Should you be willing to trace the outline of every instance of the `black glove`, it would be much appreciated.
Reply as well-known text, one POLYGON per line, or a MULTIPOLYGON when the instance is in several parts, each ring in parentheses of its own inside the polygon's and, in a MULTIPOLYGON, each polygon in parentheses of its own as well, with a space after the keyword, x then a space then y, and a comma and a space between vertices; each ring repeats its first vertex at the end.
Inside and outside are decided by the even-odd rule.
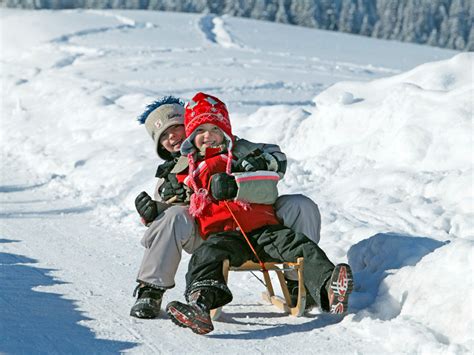
POLYGON ((235 181, 235 177, 231 175, 224 173, 217 173, 212 176, 210 186, 210 192, 214 199, 219 200, 224 200, 233 199, 237 194, 237 184, 235 181))
POLYGON ((186 201, 187 195, 186 191, 182 183, 179 183, 177 179, 175 174, 168 174, 165 182, 160 186, 159 191, 161 197, 163 201, 167 201, 176 196, 176 199, 172 202, 182 202, 186 201))
POLYGON ((143 191, 136 197, 135 201, 135 205, 138 212, 141 217, 145 225, 153 221, 158 215, 158 211, 156 203, 147 193, 143 191))
POLYGON ((273 171, 278 171, 278 167, 279 167, 277 159, 268 153, 264 153, 257 155, 250 155, 240 159, 237 163, 237 168, 238 170, 247 172, 260 170, 273 171))

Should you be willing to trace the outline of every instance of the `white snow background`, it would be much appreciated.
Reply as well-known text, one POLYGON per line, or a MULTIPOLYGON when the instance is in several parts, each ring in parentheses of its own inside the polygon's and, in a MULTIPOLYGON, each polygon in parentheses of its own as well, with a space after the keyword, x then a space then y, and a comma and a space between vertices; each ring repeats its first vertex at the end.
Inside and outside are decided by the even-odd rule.
MULTIPOLYGON (((473 325, 473 54, 250 20, 206 15, 133 11, 22 11, 1 9, 1 142, 2 154, 0 192, 0 353, 14 354, 95 353, 173 354, 192 353, 237 354, 473 354, 473 325), (135 119, 149 102, 169 93, 189 100, 198 90, 216 95, 228 104, 236 135, 255 141, 278 143, 289 158, 289 170, 280 185, 280 193, 304 193, 318 203, 322 214, 321 246, 334 262, 350 262, 355 273, 355 290, 350 301, 350 313, 342 320, 314 310, 302 318, 289 317, 260 299, 263 286, 249 273, 231 273, 229 285, 235 296, 210 334, 202 337, 172 324, 165 314, 154 320, 138 320, 127 315, 134 301, 132 293, 143 250, 139 242, 144 230, 134 209, 133 199, 141 190, 153 191, 158 160, 151 139, 135 119)), ((176 287, 165 294, 164 304, 173 299, 183 299, 184 277, 189 256, 185 255, 176 279, 176 287)))

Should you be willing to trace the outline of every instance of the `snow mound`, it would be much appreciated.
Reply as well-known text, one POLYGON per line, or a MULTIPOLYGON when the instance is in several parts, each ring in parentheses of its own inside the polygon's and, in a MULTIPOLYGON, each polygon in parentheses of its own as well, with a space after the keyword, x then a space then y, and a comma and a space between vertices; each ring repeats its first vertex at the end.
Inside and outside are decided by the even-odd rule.
POLYGON ((472 112, 471 96, 474 90, 472 84, 473 53, 462 53, 448 60, 424 64, 401 74, 368 82, 341 82, 334 85, 314 98, 316 106, 308 120, 300 120, 300 109, 283 110, 279 107, 265 108, 250 117, 249 125, 258 122, 260 126, 280 126, 284 123, 287 128, 296 129, 290 137, 279 141, 287 153, 301 159, 310 158, 341 146, 345 149, 350 148, 353 156, 368 154, 378 165, 396 165, 403 168, 411 167, 414 162, 419 168, 437 170, 462 169, 471 164, 470 135, 472 112))
POLYGON ((474 286, 472 275, 472 270, 474 250, 474 242, 458 239, 426 256, 415 265, 405 267, 398 272, 387 277, 383 282, 376 300, 372 308, 375 315, 385 320, 395 318, 406 319, 423 324, 437 336, 441 342, 450 341, 472 349, 474 343, 471 332, 474 326, 473 312, 474 286))
MULTIPOLYGON (((349 260, 354 272, 356 288, 351 301, 353 309, 362 310, 354 317, 361 322, 365 317, 396 322, 402 320, 424 325, 439 342, 449 345, 450 341, 459 345, 455 352, 463 351, 461 347, 472 348, 473 343, 470 331, 474 325, 472 314, 474 295, 474 286, 472 276, 472 270, 474 250, 474 242, 460 239, 450 242, 442 242, 424 237, 416 237, 392 233, 380 233, 351 247, 348 254, 349 260)), ((401 343, 398 336, 389 341, 395 345, 401 343)))
MULTIPOLYGON (((313 185, 314 194, 325 193, 334 201, 349 207, 367 205, 397 205, 398 209, 403 208, 412 214, 431 214, 437 227, 445 230, 447 234, 470 238, 474 237, 474 216, 472 208, 474 201, 472 185, 472 100, 474 89, 472 83, 473 53, 461 53, 448 60, 423 64, 405 73, 368 82, 339 82, 314 98, 315 107, 296 108, 289 106, 266 107, 261 109, 247 119, 241 129, 250 139, 264 138, 279 144, 289 157, 302 167, 303 173, 312 177, 304 178, 309 185, 313 185), (414 207, 410 199, 425 200, 426 209, 421 210, 414 207)), ((290 173, 286 179, 291 186, 297 180, 300 185, 306 183, 290 173)))
MULTIPOLYGON (((373 159, 377 165, 395 165, 401 168, 411 167, 414 163, 422 170, 439 170, 464 169, 470 166, 471 160, 470 135, 472 112, 470 97, 473 93, 472 80, 472 69, 474 62, 474 53, 462 53, 449 60, 422 65, 408 72, 388 78, 373 81, 369 83, 343 82, 336 84, 315 98, 317 108, 314 113, 316 122, 309 134, 315 139, 304 142, 312 145, 306 151, 314 153, 318 148, 320 152, 340 144, 350 144, 354 155, 368 154, 368 158, 373 159), (329 131, 334 131, 338 134, 328 137, 329 131)), ((309 128, 302 126, 301 131, 309 128)))

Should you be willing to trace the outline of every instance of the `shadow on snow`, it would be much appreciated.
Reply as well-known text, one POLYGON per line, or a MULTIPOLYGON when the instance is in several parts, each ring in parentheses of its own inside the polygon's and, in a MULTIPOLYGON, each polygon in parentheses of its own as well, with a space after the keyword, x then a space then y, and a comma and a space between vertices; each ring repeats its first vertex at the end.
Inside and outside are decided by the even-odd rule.
MULTIPOLYGON (((284 319, 273 325, 269 325, 268 323, 263 324, 256 322, 252 322, 252 317, 264 317, 271 316, 271 313, 245 313, 238 313, 222 315, 222 321, 229 323, 234 323, 254 325, 261 327, 266 325, 266 329, 255 329, 243 330, 237 334, 211 334, 206 337, 217 339, 239 339, 243 340, 250 339, 264 339, 298 333, 305 332, 335 324, 342 320, 341 316, 325 314, 319 314, 315 316, 310 314, 306 318, 314 318, 307 322, 300 324, 291 324, 285 323, 284 319), (236 321, 234 317, 235 316, 246 320, 244 321, 236 321)), ((288 315, 283 315, 283 318, 292 317, 288 315)), ((278 316, 282 317, 281 312, 278 316)))
POLYGON ((36 218, 34 217, 40 218, 44 216, 49 217, 60 217, 67 214, 79 214, 90 211, 94 208, 87 206, 81 206, 79 207, 63 208, 46 210, 40 211, 30 211, 0 212, 0 218, 16 219, 27 218, 36 218))
MULTIPOLYGON (((47 274, 52 270, 39 268, 29 265, 38 261, 24 256, 0 252, 0 283, 1 287, 0 300, 0 353, 21 353, 28 354, 49 353, 74 353, 78 354, 93 353, 118 353, 137 345, 134 343, 110 340, 98 339, 90 329, 77 323, 88 319, 76 309, 73 301, 64 299, 58 294, 34 291, 33 287, 54 285, 60 283, 47 274)), ((14 240, 0 239, 0 244, 18 242, 14 240)))
POLYGON ((438 248, 448 243, 425 237, 419 237, 396 233, 389 232, 387 233, 379 233, 356 244, 351 247, 348 252, 348 259, 354 274, 354 280, 355 288, 350 300, 350 308, 356 312, 371 306, 374 302, 379 292, 380 285, 386 277, 407 266, 414 266, 424 257, 438 248))

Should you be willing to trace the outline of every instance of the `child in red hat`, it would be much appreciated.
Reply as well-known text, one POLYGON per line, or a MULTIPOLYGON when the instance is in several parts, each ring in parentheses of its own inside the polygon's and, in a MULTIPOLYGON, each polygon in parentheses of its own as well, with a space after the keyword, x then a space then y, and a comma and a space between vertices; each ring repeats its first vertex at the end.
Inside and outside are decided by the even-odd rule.
MULTIPOLYGON (((213 233, 236 230, 237 226, 224 203, 209 194, 211 177, 215 185, 222 185, 221 180, 230 179, 228 185, 233 183, 235 178, 231 176, 233 158, 232 151, 234 140, 227 108, 218 98, 199 92, 185 108, 185 127, 187 139, 181 144, 181 153, 189 158, 189 172, 185 175, 177 176, 195 192, 191 197, 189 212, 197 219, 200 235, 205 238, 213 233), (214 173, 225 173, 213 177, 214 173)), ((272 205, 256 204, 248 205, 240 202, 228 201, 236 216, 240 220, 245 233, 266 225, 276 225, 280 222, 276 219, 272 205), (249 214, 249 207, 252 211, 252 219, 246 218, 249 214)), ((244 179, 267 180, 278 181, 279 177, 277 173, 270 171, 261 171, 257 173, 248 173, 235 179, 235 184, 240 183, 244 179)))
POLYGON ((304 235, 281 225, 276 218, 272 205, 257 204, 251 203, 245 204, 226 198, 233 195, 225 190, 233 190, 238 182, 253 180, 278 179, 278 174, 266 171, 259 171, 250 173, 232 174, 233 159, 232 152, 234 138, 227 109, 224 103, 215 97, 204 93, 198 93, 185 108, 185 126, 187 139, 181 144, 181 153, 188 156, 189 164, 189 172, 177 177, 195 191, 191 199, 190 212, 195 218, 205 242, 195 251, 190 261, 186 278, 187 286, 185 294, 188 304, 175 301, 168 303, 167 312, 172 320, 180 326, 187 327, 197 334, 206 334, 214 329, 210 316, 210 310, 224 305, 232 301, 232 295, 226 284, 222 271, 222 262, 228 258, 231 266, 241 266, 245 261, 257 259, 252 252, 252 246, 261 261, 295 261, 299 257, 305 257, 304 277, 306 289, 324 311, 346 314, 349 296, 353 287, 352 273, 348 264, 332 264, 322 249, 304 235), (251 247, 242 233, 248 237, 251 247))

